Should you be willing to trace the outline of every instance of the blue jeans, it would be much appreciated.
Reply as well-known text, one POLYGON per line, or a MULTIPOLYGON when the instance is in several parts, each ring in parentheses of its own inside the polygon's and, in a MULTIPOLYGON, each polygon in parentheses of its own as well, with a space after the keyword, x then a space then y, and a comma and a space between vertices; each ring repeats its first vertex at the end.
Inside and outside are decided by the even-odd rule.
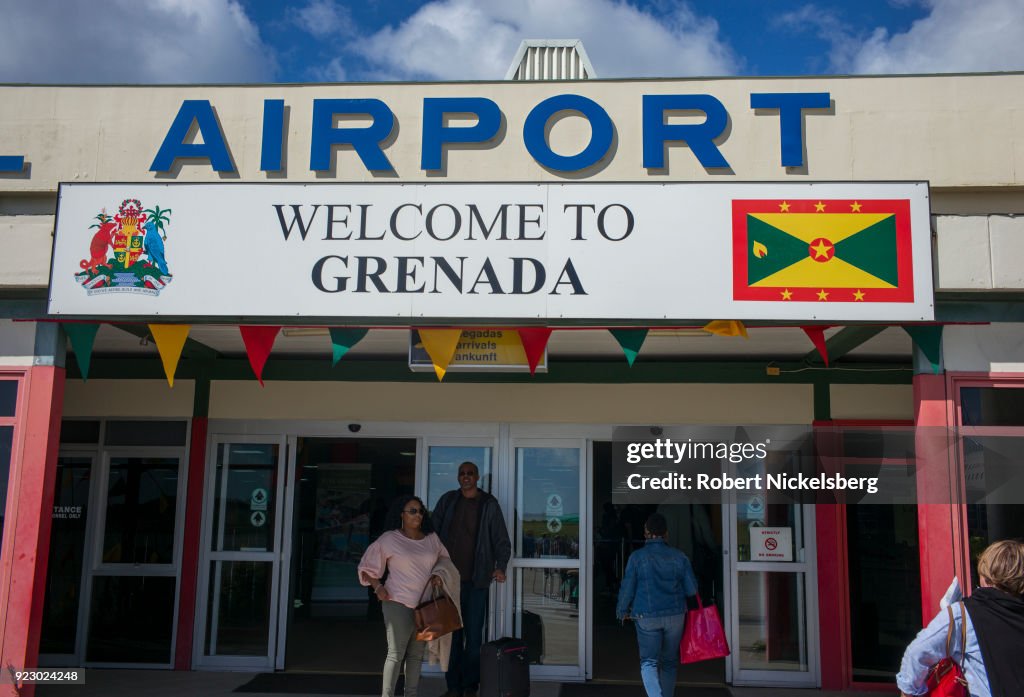
POLYGON ((685 614, 648 618, 639 618, 635 620, 641 665, 641 677, 648 697, 672 697, 675 689, 676 676, 680 658, 679 649, 685 622, 685 614))
POLYGON ((475 588, 473 582, 461 582, 461 608, 463 628, 453 634, 448 670, 445 675, 448 690, 457 692, 474 691, 478 688, 480 676, 480 649, 483 642, 483 634, 488 608, 488 588, 475 588))

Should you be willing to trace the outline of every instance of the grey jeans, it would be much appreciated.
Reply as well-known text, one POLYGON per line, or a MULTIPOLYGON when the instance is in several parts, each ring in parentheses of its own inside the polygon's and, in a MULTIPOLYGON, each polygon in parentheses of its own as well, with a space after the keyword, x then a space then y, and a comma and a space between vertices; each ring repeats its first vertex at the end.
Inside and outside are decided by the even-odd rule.
POLYGON ((397 680, 404 663, 406 697, 417 697, 421 666, 426 647, 426 642, 416 640, 415 633, 414 610, 401 604, 391 601, 383 601, 382 607, 388 646, 388 650, 383 672, 383 680, 382 697, 394 697, 397 680))

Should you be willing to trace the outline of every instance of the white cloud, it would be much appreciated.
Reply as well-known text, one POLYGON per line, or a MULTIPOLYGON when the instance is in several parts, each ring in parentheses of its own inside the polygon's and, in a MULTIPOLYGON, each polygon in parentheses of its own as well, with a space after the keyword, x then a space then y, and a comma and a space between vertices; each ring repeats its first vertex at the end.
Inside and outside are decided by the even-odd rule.
POLYGON ((881 26, 860 37, 849 31, 837 14, 811 4, 782 18, 781 24, 794 28, 812 26, 832 47, 830 59, 832 70, 843 73, 862 74, 969 72, 1024 70, 1024 0, 923 0, 928 14, 913 23, 907 31, 893 34, 881 26))
POLYGON ((668 2, 669 12, 656 16, 621 0, 436 0, 429 2, 397 26, 387 26, 354 47, 372 67, 372 77, 379 79, 502 79, 522 39, 582 39, 598 77, 620 77, 734 74, 740 61, 720 37, 717 23, 711 18, 697 16, 684 2, 668 2))
POLYGON ((293 19, 298 26, 318 39, 322 39, 334 36, 346 36, 351 34, 353 30, 353 23, 350 11, 346 8, 333 0, 312 0, 309 4, 297 10, 293 10, 293 19))
POLYGON ((348 73, 341 58, 334 58, 328 64, 321 66, 315 66, 310 68, 310 73, 311 79, 317 82, 344 82, 348 80, 348 73))
POLYGON ((62 0, 5 0, 3 14, 6 33, 0 45, 0 81, 39 83, 182 83, 270 81, 277 68, 272 54, 237 0, 91 0, 87 3, 62 0))

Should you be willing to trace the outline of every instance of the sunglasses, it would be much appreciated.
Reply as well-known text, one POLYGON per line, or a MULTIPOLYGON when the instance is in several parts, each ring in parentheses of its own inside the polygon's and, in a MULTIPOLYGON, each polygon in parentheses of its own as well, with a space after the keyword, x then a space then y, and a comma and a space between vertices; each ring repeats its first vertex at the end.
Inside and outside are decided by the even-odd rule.
POLYGON ((404 509, 404 513, 411 515, 425 515, 426 511, 424 508, 416 508, 412 508, 404 509))

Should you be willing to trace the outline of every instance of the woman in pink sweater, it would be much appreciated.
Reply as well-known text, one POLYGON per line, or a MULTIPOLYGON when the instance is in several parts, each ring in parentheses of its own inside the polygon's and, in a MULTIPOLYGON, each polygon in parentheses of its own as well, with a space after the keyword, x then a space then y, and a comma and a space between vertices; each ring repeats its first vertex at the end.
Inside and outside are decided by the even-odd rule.
POLYGON ((435 533, 423 502, 416 496, 401 496, 393 503, 387 517, 384 533, 364 552, 358 568, 360 583, 371 587, 382 604, 388 648, 383 674, 382 697, 393 697, 398 676, 404 665, 406 697, 416 697, 426 642, 416 640, 414 613, 428 581, 439 586, 442 579, 432 575, 432 570, 440 557, 449 557, 448 552, 435 533), (386 569, 388 573, 386 584, 380 581, 386 569))

